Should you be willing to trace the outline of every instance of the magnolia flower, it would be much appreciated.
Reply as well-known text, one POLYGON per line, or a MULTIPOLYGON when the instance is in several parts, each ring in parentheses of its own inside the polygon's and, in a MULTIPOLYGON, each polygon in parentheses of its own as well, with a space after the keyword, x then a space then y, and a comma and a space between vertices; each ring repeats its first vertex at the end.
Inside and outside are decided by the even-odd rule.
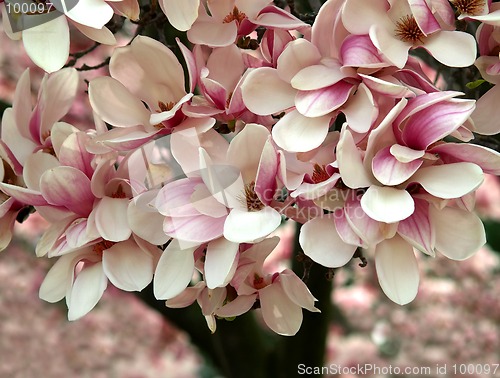
POLYGON ((367 2, 360 0, 347 0, 342 11, 342 21, 348 31, 358 35, 369 35, 372 42, 388 61, 400 68, 404 66, 408 58, 408 51, 413 48, 422 47, 428 51, 431 55, 443 64, 453 67, 466 67, 472 64, 476 57, 476 43, 472 36, 464 32, 444 30, 430 8, 426 1, 422 0, 415 1, 401 0, 390 1, 384 0, 378 0, 367 2))
MULTIPOLYGON (((49 73, 57 71, 63 67, 67 60, 69 55, 70 41, 70 32, 69 23, 75 27, 86 36, 97 42, 105 44, 115 44, 116 40, 110 30, 104 26, 113 17, 113 9, 106 1, 102 0, 95 1, 91 0, 79 0, 75 6, 68 10, 64 9, 58 9, 62 14, 59 16, 41 24, 17 33, 8 32, 9 37, 16 39, 22 38, 23 44, 27 54, 34 63, 49 73)), ((8 20, 6 8, 2 7, 3 20, 8 20)))
POLYGON ((17 85, 12 107, 5 110, 2 119, 1 142, 5 149, 0 154, 5 159, 9 159, 14 170, 17 174, 21 174, 26 159, 33 153, 40 150, 51 151, 53 147, 53 138, 52 133, 54 125, 69 111, 74 101, 78 87, 78 74, 74 68, 65 68, 53 74, 45 75, 40 86, 37 99, 33 108, 31 98, 30 71, 26 68, 17 85))
MULTIPOLYGON (((158 133, 167 134, 171 132, 172 128, 182 123, 187 118, 180 109, 194 94, 185 92, 184 70, 174 54, 166 46, 151 38, 142 36, 137 36, 130 45, 116 49, 111 57, 110 66, 111 77, 100 77, 91 81, 89 85, 89 99, 93 109, 102 120, 110 124, 116 128, 96 138, 98 142, 110 145, 116 148, 129 150, 145 143, 158 133)), ((190 91, 194 89, 195 82, 190 81, 190 91)), ((187 49, 181 49, 188 54, 187 49)))
MULTIPOLYGON (((241 254, 239 264, 231 284, 236 290, 239 296, 246 296, 244 301, 252 303, 255 298, 251 296, 257 292, 264 321, 269 328, 281 335, 292 336, 297 333, 302 322, 302 307, 312 312, 321 312, 313 305, 316 300, 307 287, 291 270, 286 269, 279 273, 270 274, 262 272, 264 261, 276 246, 279 240, 276 236, 256 244, 241 254)), ((238 305, 244 306, 241 300, 238 305)))
POLYGON ((47 274, 40 288, 39 294, 40 298, 52 303, 57 302, 66 297, 66 303, 68 307, 68 320, 76 320, 87 314, 97 304, 106 288, 109 280, 115 286, 124 291, 141 291, 152 281, 154 266, 159 249, 135 237, 130 239, 117 243, 101 240, 59 258, 47 274))
POLYGON ((219 1, 210 0, 200 3, 198 10, 192 9, 187 13, 187 4, 182 5, 178 10, 172 11, 165 9, 173 25, 179 25, 182 29, 187 30, 186 28, 196 16, 196 21, 190 25, 187 34, 189 40, 195 44, 202 44, 214 47, 228 46, 235 43, 237 36, 246 36, 252 32, 259 26, 274 28, 282 28, 288 30, 307 27, 307 25, 287 12, 271 4, 269 0, 248 1, 244 0, 225 0, 219 1))

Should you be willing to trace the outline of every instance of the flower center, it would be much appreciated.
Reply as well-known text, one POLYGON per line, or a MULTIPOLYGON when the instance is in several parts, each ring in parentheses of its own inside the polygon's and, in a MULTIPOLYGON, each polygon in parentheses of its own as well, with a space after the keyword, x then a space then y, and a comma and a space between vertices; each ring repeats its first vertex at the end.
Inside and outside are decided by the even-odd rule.
POLYGON ((401 18, 396 24, 395 34, 401 41, 405 42, 409 42, 415 44, 417 41, 423 43, 424 34, 419 27, 414 17, 410 15, 408 15, 401 18))
POLYGON ((457 9, 460 13, 464 14, 475 15, 479 15, 483 13, 484 7, 484 0, 451 0, 451 2, 457 9))
POLYGON ((253 285, 255 289, 259 290, 267 286, 263 277, 259 276, 256 272, 254 275, 253 285))
POLYGON ((236 20, 239 25, 246 17, 247 17, 245 13, 239 11, 237 7, 235 6, 231 12, 223 19, 223 23, 229 23, 236 20))
POLYGON ((110 241, 104 240, 98 243, 93 246, 93 252, 97 255, 101 257, 104 251, 112 247, 112 246, 117 243, 110 241))
POLYGON ((330 178, 330 177, 326 171, 325 166, 320 166, 317 162, 314 166, 314 168, 313 173, 311 178, 312 180, 315 184, 326 181, 326 180, 330 178))
POLYGON ((249 211, 258 211, 262 210, 265 206, 260 200, 257 195, 255 191, 255 182, 252 181, 252 182, 246 185, 245 186, 244 191, 245 197, 243 201, 249 211))
POLYGON ((117 189, 112 195, 111 197, 113 198, 117 198, 121 199, 123 198, 127 198, 127 196, 125 192, 124 193, 123 188, 121 184, 120 183, 117 189))

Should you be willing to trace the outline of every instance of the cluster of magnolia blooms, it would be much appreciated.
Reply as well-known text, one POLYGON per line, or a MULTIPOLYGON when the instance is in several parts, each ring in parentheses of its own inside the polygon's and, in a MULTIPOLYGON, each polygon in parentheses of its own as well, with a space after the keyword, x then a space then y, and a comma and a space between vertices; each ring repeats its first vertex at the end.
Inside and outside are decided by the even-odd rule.
POLYGON ((90 130, 60 121, 70 108, 82 81, 74 68, 63 68, 69 49, 68 21, 95 42, 114 43, 114 37, 105 26, 114 13, 137 19, 139 7, 134 0, 105 2, 81 0, 72 11, 43 25, 18 33, 32 61, 46 70, 34 107, 30 100, 30 75, 27 69, 18 82, 12 107, 3 114, 0 147, 0 199, 0 249, 11 241, 13 224, 27 208, 33 208, 51 224, 36 245, 36 255, 57 259, 40 287, 40 298, 53 303, 66 298, 70 321, 82 317, 96 305, 109 283, 125 291, 141 291, 152 282, 155 296, 169 307, 186 307, 197 300, 211 330, 215 331, 217 318, 234 318, 258 306, 265 322, 277 334, 294 335, 302 325, 302 310, 317 311, 313 295, 292 270, 269 271, 263 263, 277 245, 279 238, 270 236, 288 218, 303 224, 298 240, 306 256, 327 268, 338 268, 349 262, 359 247, 373 257, 381 289, 395 303, 406 304, 416 298, 419 282, 416 251, 433 257, 437 252, 457 261, 468 258, 486 242, 483 224, 473 211, 475 191, 483 180, 483 173, 500 174, 500 153, 473 143, 474 133, 492 135, 500 132, 498 87, 494 86, 477 102, 460 98, 461 92, 439 90, 424 72, 421 62, 408 51, 423 48, 438 61, 450 67, 466 67, 475 63, 486 81, 494 84, 500 80, 500 3, 474 0, 356 0, 327 0, 311 27, 267 0, 165 0, 159 3, 173 27, 186 32, 192 48, 179 43, 187 72, 170 49, 154 39, 138 35, 128 46, 117 48, 111 57, 108 76, 94 78, 87 87, 95 124, 90 130), (460 21, 480 23, 476 37, 455 29, 456 13, 460 21))

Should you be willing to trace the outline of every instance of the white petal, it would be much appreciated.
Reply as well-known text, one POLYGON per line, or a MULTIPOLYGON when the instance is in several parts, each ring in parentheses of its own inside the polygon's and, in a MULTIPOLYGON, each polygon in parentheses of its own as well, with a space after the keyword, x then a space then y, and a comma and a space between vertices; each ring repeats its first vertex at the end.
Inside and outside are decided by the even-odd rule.
POLYGON ((458 162, 460 163, 447 164, 436 166, 432 166, 420 169, 417 172, 409 181, 420 183, 425 190, 436 197, 447 199, 458 198, 478 188, 484 179, 483 172, 479 166, 475 164, 466 162, 458 162))
POLYGON ((293 110, 280 119, 273 128, 272 133, 273 138, 278 146, 290 152, 301 152, 310 151, 320 146, 327 136, 331 118, 331 115, 313 118, 306 117, 300 114, 297 110, 293 110))
POLYGON ((451 67, 466 67, 472 65, 476 58, 476 42, 473 36, 467 33, 458 31, 440 31, 428 37, 425 41, 424 47, 435 59, 444 64, 451 67))
POLYGON ((118 243, 103 252, 103 268, 106 275, 113 285, 125 291, 140 291, 146 287, 152 280, 153 276, 153 257, 148 253, 144 251, 131 239, 118 243))
POLYGON ((170 239, 163 231, 163 222, 164 218, 150 203, 156 197, 157 191, 150 191, 144 193, 130 201, 127 211, 128 222, 131 229, 137 236, 155 245, 163 245, 170 239))
POLYGON ((280 335, 291 336, 295 335, 298 331, 302 322, 303 317, 301 307, 297 305, 286 296, 280 284, 272 284, 258 291, 261 304, 262 313, 265 323, 275 332, 280 335))
POLYGON ((182 248, 180 242, 174 239, 163 252, 159 261, 155 272, 153 290, 154 288, 154 294, 157 299, 169 299, 174 297, 181 293, 189 284, 192 278, 194 271, 194 251, 197 247, 182 248))
POLYGON ((435 246, 437 250, 447 257, 454 260, 464 260, 470 257, 486 243, 486 238, 483 224, 476 214, 471 212, 456 208, 446 207, 440 210, 431 205, 430 208, 430 215, 431 225, 435 228, 436 240, 435 246))
POLYGON ((305 283, 291 270, 286 270, 279 275, 280 283, 284 291, 289 298, 296 304, 312 312, 322 312, 313 305, 316 300, 309 290, 305 283))
POLYGON ((399 236, 393 238, 382 242, 377 246, 375 254, 376 269, 379 282, 381 287, 386 295, 394 302, 403 305, 412 301, 418 293, 419 277, 418 265, 412 247, 399 236))
POLYGON ((247 211, 236 209, 232 209, 224 224, 224 237, 230 241, 238 243, 247 242, 251 243, 267 236, 277 228, 281 223, 281 215, 275 210, 267 206, 259 211, 247 211))
POLYGON ((413 199, 407 191, 390 187, 382 187, 373 185, 370 186, 361 199, 361 204, 362 208, 369 217, 380 222, 391 223, 397 222, 407 218, 414 212, 415 207, 413 199))
POLYGON ((54 264, 45 277, 39 289, 39 297, 47 302, 54 303, 59 301, 65 297, 67 289, 67 285, 71 285, 72 271, 76 263, 78 260, 80 255, 72 254, 61 256, 54 264))
POLYGON ((100 299, 107 286, 107 279, 103 271, 102 262, 97 262, 90 266, 85 267, 77 276, 73 284, 71 291, 71 296, 68 305, 69 310, 68 315, 69 320, 75 320, 87 314, 91 310, 93 309, 100 299))
POLYGON ((231 242, 223 238, 219 238, 219 239, 212 241, 208 244, 205 261, 204 271, 206 284, 209 289, 226 286, 232 277, 229 276, 240 244, 231 242))
POLYGON ((50 73, 61 69, 68 59, 70 42, 69 37, 69 28, 65 17, 58 17, 43 24, 29 29, 22 32, 24 46, 27 53, 31 60, 38 66, 50 73))
POLYGON ((96 213, 96 219, 95 219, 97 230, 103 238, 109 241, 117 242, 127 240, 130 236, 132 232, 128 223, 127 211, 129 200, 125 198, 119 198, 103 197, 95 209, 96 213))
POLYGON ((262 115, 267 115, 280 112, 293 106, 296 90, 291 87, 290 84, 284 81, 279 77, 276 69, 266 67, 264 68, 259 68, 249 73, 246 77, 244 82, 241 87, 243 99, 246 107, 255 114, 262 115))
POLYGON ((306 255, 316 262, 326 267, 333 268, 339 267, 345 265, 352 257, 357 247, 354 245, 346 244, 340 237, 336 229, 333 219, 325 217, 319 217, 311 220, 304 224, 300 231, 299 242, 306 255))
POLYGON ((350 131, 343 129, 340 140, 337 146, 336 154, 340 173, 343 181, 348 187, 354 189, 367 187, 371 184, 371 180, 368 175, 363 165, 361 154, 357 148, 352 135, 350 131))

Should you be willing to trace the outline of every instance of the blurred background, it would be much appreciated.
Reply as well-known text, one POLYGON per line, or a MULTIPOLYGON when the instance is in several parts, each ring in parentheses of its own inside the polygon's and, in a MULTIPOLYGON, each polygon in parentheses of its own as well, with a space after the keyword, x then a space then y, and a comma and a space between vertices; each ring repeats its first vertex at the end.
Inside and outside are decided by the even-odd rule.
MULTIPOLYGON (((456 376, 489 377, 493 373, 460 374, 459 364, 500 364, 500 183, 497 177, 489 176, 478 191, 477 210, 485 221, 489 243, 468 261, 456 262, 442 257, 430 258, 418 253, 421 278, 419 294, 411 304, 401 307, 388 300, 379 287, 372 261, 363 269, 356 262, 336 271, 333 280, 334 289, 331 298, 336 313, 329 327, 325 366, 348 367, 373 363, 381 367, 431 367, 430 377, 456 376), (436 366, 448 366, 446 375, 439 375, 436 366), (457 375, 451 368, 457 363, 457 375)), ((8 249, 0 254, 0 378, 118 377, 125 378, 214 377, 218 376, 190 341, 189 336, 176 328, 135 296, 109 287, 103 298, 92 312, 77 322, 68 322, 66 303, 48 304, 38 298, 38 289, 53 261, 35 258, 34 246, 47 224, 35 214, 22 224, 17 224, 17 235, 8 249)), ((10 41, 0 29, 0 101, 11 104, 17 80, 26 66, 31 66, 34 91, 43 76, 40 70, 32 66, 17 43, 10 41)), ((277 231, 283 241, 269 263, 280 265, 291 255, 295 228, 288 226, 277 231)), ((81 126, 93 122, 82 90, 82 97, 74 106, 68 121, 81 126)), ((98 54, 81 61, 90 65, 102 62, 98 54)), ((89 46, 72 44, 77 52, 89 46)), ((341 373, 329 375, 345 377, 358 375, 341 373)), ((99 73, 93 71, 85 74, 88 79, 99 73)), ((366 374, 363 376, 390 376, 390 374, 366 374)), ((102 47, 102 56, 110 52, 102 47)), ((200 313, 199 322, 205 322, 200 313)), ((424 376, 417 373, 408 376, 424 376)), ((495 375, 500 376, 500 367, 495 375)))

